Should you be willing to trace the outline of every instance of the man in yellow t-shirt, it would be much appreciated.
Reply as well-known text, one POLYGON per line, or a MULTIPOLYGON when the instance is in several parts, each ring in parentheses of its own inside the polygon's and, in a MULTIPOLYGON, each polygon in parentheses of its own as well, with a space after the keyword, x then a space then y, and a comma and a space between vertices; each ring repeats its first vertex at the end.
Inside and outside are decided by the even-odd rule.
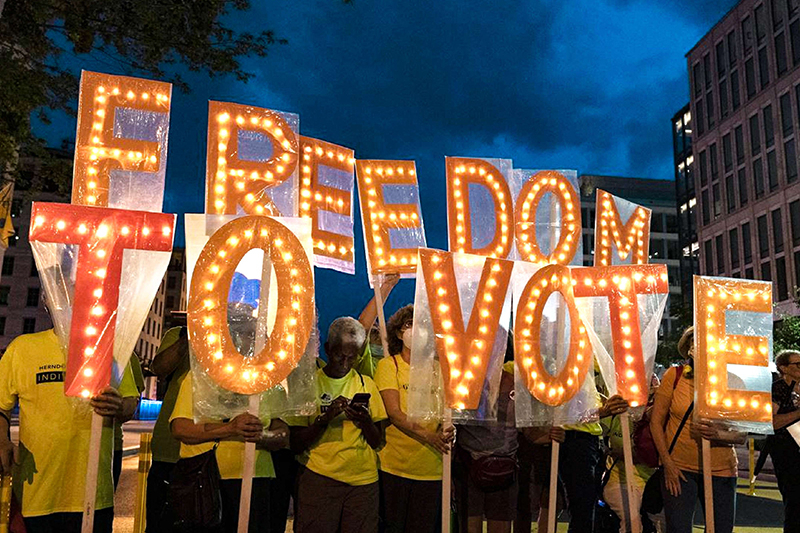
POLYGON ((366 336, 363 326, 353 318, 342 317, 333 321, 329 329, 325 347, 329 363, 317 372, 317 386, 320 402, 320 414, 310 417, 297 417, 290 419, 292 450, 300 455, 300 462, 304 467, 299 475, 295 522, 295 533, 374 533, 378 527, 379 490, 378 485, 378 458, 375 450, 380 446, 382 439, 379 423, 387 417, 378 389, 372 379, 353 370, 353 365, 362 351, 366 336), (358 394, 364 403, 350 401, 358 394))
POLYGON ((388 346, 391 356, 384 357, 378 364, 375 380, 379 389, 391 423, 386 429, 386 446, 379 452, 380 462, 381 506, 386 533, 403 533, 408 530, 417 533, 436 533, 441 523, 441 499, 442 453, 449 451, 454 434, 452 425, 446 429, 439 427, 438 423, 419 424, 410 420, 407 415, 413 316, 413 305, 407 305, 394 313, 387 323, 388 346))
POLYGON ((288 443, 288 428, 283 421, 276 419, 271 421, 267 432, 259 418, 252 414, 245 412, 228 421, 197 423, 193 420, 193 398, 192 375, 191 370, 182 381, 170 420, 171 433, 180 443, 180 458, 190 458, 212 450, 216 442, 220 442, 215 454, 218 463, 221 480, 220 486, 222 499, 222 531, 237 531, 245 442, 256 443, 255 473, 252 489, 249 531, 258 532, 269 528, 269 505, 259 505, 258 502, 267 502, 269 498, 269 479, 275 477, 270 451, 285 447, 288 443))
POLYGON ((105 417, 101 443, 95 518, 95 531, 111 532, 113 520, 113 488, 112 471, 113 419, 121 419, 126 403, 137 402, 138 393, 129 370, 125 372, 118 389, 108 387, 88 403, 64 395, 65 356, 54 331, 50 330, 21 336, 11 342, 0 360, 0 457, 4 474, 13 471, 15 494, 21 505, 26 528, 29 533, 40 531, 79 532, 81 528, 92 410, 105 417), (20 444, 18 449, 11 443, 8 436, 9 412, 19 403, 20 444))

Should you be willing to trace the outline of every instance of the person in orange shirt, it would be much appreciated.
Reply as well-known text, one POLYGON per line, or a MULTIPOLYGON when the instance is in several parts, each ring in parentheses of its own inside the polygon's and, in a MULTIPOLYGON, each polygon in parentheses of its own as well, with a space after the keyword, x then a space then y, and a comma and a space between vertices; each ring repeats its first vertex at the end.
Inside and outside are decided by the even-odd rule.
POLYGON ((701 437, 711 441, 711 466, 713 478, 714 519, 717 533, 732 533, 735 520, 735 510, 737 471, 737 457, 733 445, 745 443, 746 434, 733 431, 725 431, 706 421, 690 421, 693 408, 694 386, 692 371, 694 360, 694 330, 691 326, 685 331, 678 344, 678 352, 689 361, 680 374, 674 366, 666 371, 656 392, 651 421, 651 431, 663 468, 662 492, 667 529, 667 533, 691 533, 697 499, 704 505, 703 484, 701 462, 701 437))

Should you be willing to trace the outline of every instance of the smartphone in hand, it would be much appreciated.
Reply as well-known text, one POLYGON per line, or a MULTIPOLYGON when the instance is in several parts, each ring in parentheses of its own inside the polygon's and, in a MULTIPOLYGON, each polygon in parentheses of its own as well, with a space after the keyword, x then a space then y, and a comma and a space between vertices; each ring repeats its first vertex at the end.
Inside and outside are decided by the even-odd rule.
POLYGON ((369 405, 369 401, 371 397, 371 393, 356 393, 349 403, 349 407, 362 407, 368 409, 369 405))

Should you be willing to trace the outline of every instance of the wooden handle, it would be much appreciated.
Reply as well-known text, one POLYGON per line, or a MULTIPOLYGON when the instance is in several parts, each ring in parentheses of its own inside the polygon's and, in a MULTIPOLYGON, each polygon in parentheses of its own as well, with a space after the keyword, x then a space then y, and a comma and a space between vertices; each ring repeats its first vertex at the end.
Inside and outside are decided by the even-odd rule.
POLYGON ((94 515, 96 501, 97 483, 100 459, 100 452, 102 436, 103 422, 103 417, 93 411, 92 414, 90 440, 89 445, 83 510, 82 533, 93 533, 94 515))
POLYGON ((557 508, 557 491, 558 471, 560 447, 560 443, 556 441, 552 441, 551 450, 550 481, 549 492, 548 515, 548 532, 552 532, 555 533, 557 508))
MULTIPOLYGON (((443 465, 442 466, 442 483, 441 506, 441 533, 451 533, 451 528, 450 513, 452 474, 452 453, 447 453, 442 456, 443 465)), ((452 411, 445 407, 443 415, 443 427, 449 427, 452 423, 452 411)))
POLYGON ((628 412, 620 414, 620 419, 623 443, 623 452, 626 484, 627 498, 629 517, 627 522, 632 533, 641 533, 642 527, 639 511, 636 507, 634 499, 631 497, 635 492, 634 477, 636 474, 632 453, 632 445, 630 433, 630 416, 628 412))
MULTIPOLYGON (((384 279, 382 275, 377 275, 374 280, 374 289, 376 309, 378 317, 381 340, 383 351, 383 356, 388 357, 393 355, 389 353, 388 340, 383 298, 380 287, 384 279)), ((369 331, 365 333, 369 336, 369 331)))
POLYGON ((714 516, 713 487, 711 460, 711 450, 710 441, 704 438, 702 440, 702 458, 705 508, 705 529, 706 533, 714 533, 715 529, 714 516))

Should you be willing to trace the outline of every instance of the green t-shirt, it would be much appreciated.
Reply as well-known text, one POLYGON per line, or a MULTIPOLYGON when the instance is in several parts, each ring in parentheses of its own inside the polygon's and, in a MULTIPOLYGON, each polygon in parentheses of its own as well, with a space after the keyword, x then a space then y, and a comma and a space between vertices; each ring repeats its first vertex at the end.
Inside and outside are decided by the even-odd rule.
MULTIPOLYGON (((136 354, 133 354, 130 359, 125 371, 125 375, 122 379, 132 379, 140 396, 145 388, 143 372, 141 366, 140 360, 136 354)), ((118 421, 114 419, 114 452, 121 452, 123 448, 123 435, 122 424, 118 421)))
MULTIPOLYGON (((153 461, 176 463, 180 457, 180 442, 173 437, 170 430, 170 418, 174 409, 182 383, 189 371, 190 367, 188 352, 167 379, 167 388, 157 420, 154 428, 152 440, 152 455, 153 461)), ((165 332, 158 350, 156 356, 179 340, 182 328, 175 327, 165 332)))

